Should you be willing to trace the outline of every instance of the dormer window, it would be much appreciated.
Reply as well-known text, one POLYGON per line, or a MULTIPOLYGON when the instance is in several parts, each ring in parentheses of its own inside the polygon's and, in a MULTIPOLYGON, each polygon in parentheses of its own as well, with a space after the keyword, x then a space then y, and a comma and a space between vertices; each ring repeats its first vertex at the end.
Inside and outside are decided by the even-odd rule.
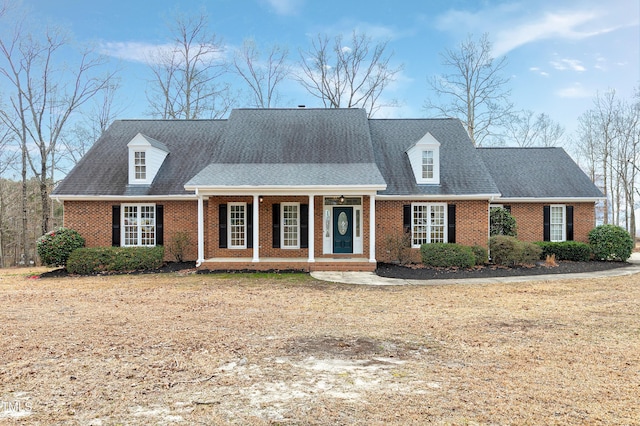
POLYGON ((151 185, 169 153, 168 147, 164 143, 139 133, 127 144, 129 154, 128 155, 129 160, 128 173, 128 181, 129 185, 138 186, 142 185, 146 186, 151 185))
POLYGON ((430 180, 433 179, 434 171, 434 152, 431 150, 422 151, 422 178, 430 180))
POLYGON ((416 180, 416 184, 440 184, 440 143, 428 132, 413 146, 406 151, 416 180))
POLYGON ((135 151, 134 155, 135 169, 135 180, 146 180, 146 168, 145 151, 135 151))

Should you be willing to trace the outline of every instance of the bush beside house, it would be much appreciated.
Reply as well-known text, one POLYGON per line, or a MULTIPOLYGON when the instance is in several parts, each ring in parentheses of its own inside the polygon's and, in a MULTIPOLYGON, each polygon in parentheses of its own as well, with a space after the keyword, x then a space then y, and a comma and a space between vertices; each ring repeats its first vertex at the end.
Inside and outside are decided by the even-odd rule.
POLYGON ((164 246, 156 246, 154 247, 111 247, 81 248, 74 251, 69 258, 67 262, 67 272, 74 274, 93 274, 103 272, 130 271, 139 270, 147 270, 160 268, 163 264, 164 250, 164 246))
POLYGON ((625 261, 630 257, 634 247, 634 243, 632 237, 624 228, 609 224, 598 226, 589 232, 588 237, 595 259, 609 261, 625 261))
POLYGON ((592 254, 592 249, 588 244, 575 241, 566 241, 562 242, 535 242, 542 250, 541 259, 545 259, 548 256, 555 255, 555 260, 582 261, 590 261, 592 254))
POLYGON ((49 232, 39 238, 36 243, 38 255, 42 263, 47 266, 65 266, 71 253, 78 248, 84 247, 85 243, 85 239, 76 231, 72 229, 62 227, 49 232))

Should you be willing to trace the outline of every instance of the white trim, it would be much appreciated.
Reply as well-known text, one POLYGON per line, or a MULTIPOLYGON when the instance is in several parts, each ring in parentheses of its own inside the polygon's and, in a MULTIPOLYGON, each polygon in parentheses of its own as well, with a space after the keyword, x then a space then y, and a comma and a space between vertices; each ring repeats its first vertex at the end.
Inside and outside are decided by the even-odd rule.
POLYGON ((260 229, 259 224, 259 205, 260 207, 259 198, 257 194, 253 196, 252 220, 253 220, 252 234, 253 242, 253 257, 252 262, 260 262, 259 249, 260 246, 259 241, 259 233, 260 229))
POLYGON ((197 212, 198 216, 197 221, 197 232, 198 237, 197 248, 198 252, 196 266, 199 267, 204 260, 204 200, 202 196, 198 196, 198 202, 197 206, 198 210, 197 212))
POLYGON ((386 185, 371 185, 327 186, 321 185, 299 186, 293 187, 289 185, 275 186, 276 185, 254 186, 228 186, 224 187, 216 186, 203 186, 193 185, 189 186, 185 185, 185 190, 190 191, 197 191, 204 194, 213 196, 218 195, 251 195, 257 192, 264 196, 275 195, 280 195, 284 196, 293 195, 302 195, 307 196, 310 192, 316 195, 335 196, 335 194, 360 196, 364 194, 368 195, 377 191, 381 191, 386 189, 386 185))
POLYGON ((412 200, 428 202, 437 201, 441 201, 448 200, 446 201, 461 200, 469 200, 488 201, 496 199, 500 194, 479 194, 457 195, 438 195, 412 194, 410 195, 376 195, 376 199, 382 201, 407 201, 412 200))
POLYGON ((444 220, 443 227, 443 241, 441 242, 448 243, 448 205, 445 203, 435 203, 415 202, 411 204, 411 229, 410 242, 412 248, 419 248, 422 244, 414 244, 414 227, 415 223, 414 218, 414 211, 415 207, 427 207, 427 239, 426 243, 432 243, 431 238, 431 226, 432 228, 430 212, 433 207, 443 207, 443 216, 444 220))
POLYGON ((227 249, 247 249, 247 202, 228 202, 227 205, 227 249), (233 245, 232 242, 231 206, 242 206, 243 208, 244 224, 243 222, 244 234, 244 239, 242 245, 233 245))
POLYGON ((566 205, 562 204, 551 204, 549 210, 549 240, 552 242, 562 242, 566 241, 566 230, 567 226, 566 213, 566 205), (553 223, 552 219, 553 219, 553 208, 560 208, 562 212, 562 222, 560 223, 561 227, 561 239, 553 239, 552 236, 553 233, 552 230, 553 225, 558 225, 557 223, 553 223))
POLYGON ((315 203, 314 194, 309 195, 308 210, 309 217, 308 218, 308 262, 311 263, 315 262, 315 246, 314 242, 315 232, 315 223, 314 219, 315 213, 315 203))
POLYGON ((604 197, 600 198, 592 197, 568 197, 546 198, 533 198, 529 197, 517 198, 503 198, 499 197, 494 200, 497 203, 509 204, 512 203, 565 203, 588 202, 597 202, 605 199, 604 197))
POLYGON ((281 240, 280 248, 284 250, 300 250, 301 231, 300 202, 280 202, 280 242, 281 240), (297 231, 296 233, 297 237, 296 245, 290 246, 285 245, 285 206, 296 207, 297 215, 297 231))
POLYGON ((140 195, 136 196, 114 195, 85 196, 83 195, 60 195, 52 194, 49 198, 59 201, 121 201, 126 202, 130 199, 130 202, 139 201, 145 202, 148 201, 153 201, 190 200, 197 201, 198 197, 196 194, 172 195, 160 195, 146 196, 140 195))
POLYGON ((152 247, 156 246, 157 238, 157 227, 156 223, 157 217, 156 203, 120 203, 120 247, 152 247), (153 207, 153 221, 152 225, 153 229, 153 244, 141 244, 142 240, 142 229, 143 225, 141 216, 142 212, 142 207, 153 207), (126 244, 126 240, 125 209, 128 207, 136 207, 136 238, 137 244, 126 244))
POLYGON ((369 255, 369 263, 377 263, 375 254, 376 252, 376 235, 375 228, 376 230, 375 217, 375 202, 376 200, 374 196, 370 196, 370 203, 369 208, 370 212, 369 219, 369 231, 370 235, 369 242, 370 246, 369 255))

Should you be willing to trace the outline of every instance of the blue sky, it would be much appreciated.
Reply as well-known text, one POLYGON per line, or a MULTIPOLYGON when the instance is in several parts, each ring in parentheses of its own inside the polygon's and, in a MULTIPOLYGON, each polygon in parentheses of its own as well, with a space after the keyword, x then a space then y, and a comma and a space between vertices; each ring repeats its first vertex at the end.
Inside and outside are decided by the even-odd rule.
MULTIPOLYGON (((91 42, 120 65, 123 84, 121 96, 128 99, 123 117, 142 117, 145 113, 145 85, 150 76, 141 58, 155 46, 167 43, 166 23, 175 9, 190 13, 205 8, 210 16, 211 31, 223 40, 229 51, 242 44, 243 39, 251 37, 264 46, 279 44, 289 47, 292 62, 298 59, 298 49, 308 47, 308 38, 322 32, 331 36, 356 30, 365 32, 376 40, 388 39, 396 64, 404 63, 404 69, 385 96, 400 101, 401 107, 382 111, 380 117, 422 117, 428 115, 422 106, 430 94, 426 79, 442 72, 439 54, 447 48, 453 48, 470 34, 489 33, 496 56, 507 55, 513 101, 517 108, 545 112, 571 132, 575 129, 577 117, 592 106, 594 94, 614 88, 622 97, 630 98, 640 81, 640 2, 636 0, 572 0, 480 1, 450 0, 392 1, 388 0, 348 1, 322 0, 211 0, 207 1, 133 0, 88 1, 84 0, 24 0, 23 4, 39 19, 68 26, 79 43, 91 42)), ((295 83, 283 87, 283 101, 280 106, 322 106, 295 83)))

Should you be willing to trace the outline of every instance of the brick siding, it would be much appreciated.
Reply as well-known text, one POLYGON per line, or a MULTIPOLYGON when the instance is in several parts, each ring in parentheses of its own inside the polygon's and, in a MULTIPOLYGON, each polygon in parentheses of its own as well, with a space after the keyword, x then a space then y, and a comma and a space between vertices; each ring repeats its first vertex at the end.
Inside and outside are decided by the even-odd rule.
MULTIPOLYGON (((544 229, 543 220, 543 207, 550 203, 511 203, 511 213, 516 220, 518 239, 531 242, 543 241, 543 233, 544 229)), ((562 205, 570 205, 574 207, 574 236, 573 240, 588 243, 588 234, 595 226, 595 203, 591 202, 585 202, 581 203, 567 203, 562 205)))

